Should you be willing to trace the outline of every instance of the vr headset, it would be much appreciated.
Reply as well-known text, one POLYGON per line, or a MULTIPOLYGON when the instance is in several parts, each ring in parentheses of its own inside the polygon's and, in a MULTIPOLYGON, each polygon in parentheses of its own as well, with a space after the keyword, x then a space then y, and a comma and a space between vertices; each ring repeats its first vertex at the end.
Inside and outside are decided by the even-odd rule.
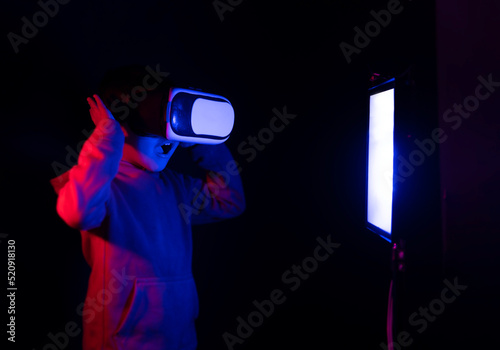
POLYGON ((137 106, 138 117, 135 122, 135 128, 144 132, 162 136, 171 141, 204 144, 219 144, 225 142, 229 137, 234 124, 234 111, 230 102, 224 97, 192 89, 174 87, 167 91, 156 91, 148 92, 148 97, 137 106))

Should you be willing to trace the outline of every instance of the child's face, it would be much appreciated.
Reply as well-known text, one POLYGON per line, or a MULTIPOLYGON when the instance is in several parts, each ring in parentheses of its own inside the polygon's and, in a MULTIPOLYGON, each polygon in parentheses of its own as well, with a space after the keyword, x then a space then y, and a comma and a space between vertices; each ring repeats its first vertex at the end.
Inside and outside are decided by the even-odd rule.
POLYGON ((169 141, 163 137, 154 135, 142 136, 137 135, 132 132, 128 128, 124 128, 125 142, 122 159, 130 163, 143 168, 147 170, 156 172, 164 169, 177 147, 179 142, 169 141))

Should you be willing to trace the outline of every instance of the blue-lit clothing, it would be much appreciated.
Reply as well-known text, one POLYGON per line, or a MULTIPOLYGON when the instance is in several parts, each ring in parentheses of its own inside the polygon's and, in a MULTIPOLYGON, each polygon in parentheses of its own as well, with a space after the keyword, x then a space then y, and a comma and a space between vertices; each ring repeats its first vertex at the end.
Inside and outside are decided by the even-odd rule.
POLYGON ((194 161, 208 173, 205 179, 186 176, 168 169, 158 172, 144 170, 122 160, 123 137, 117 124, 105 132, 98 127, 85 143, 76 166, 52 181, 58 195, 57 212, 67 224, 81 231, 83 254, 91 269, 85 305, 81 311, 83 323, 83 349, 196 349, 196 339, 194 321, 198 314, 198 297, 191 270, 192 252, 191 224, 210 222, 237 216, 244 210, 244 196, 239 175, 224 173, 224 177, 213 176, 233 160, 225 145, 208 146, 200 145, 192 147, 191 152, 194 161))

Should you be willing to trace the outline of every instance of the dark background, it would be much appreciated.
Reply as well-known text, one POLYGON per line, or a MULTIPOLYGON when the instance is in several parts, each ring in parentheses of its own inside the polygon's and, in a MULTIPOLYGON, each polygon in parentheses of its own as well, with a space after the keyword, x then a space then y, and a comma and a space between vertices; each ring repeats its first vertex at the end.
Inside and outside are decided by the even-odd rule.
MULTIPOLYGON (((225 349, 224 331, 236 335, 237 317, 246 318, 254 308, 251 301, 268 299, 272 289, 283 289, 287 299, 245 342, 234 349, 308 348, 313 349, 380 349, 385 336, 388 291, 391 274, 391 245, 363 227, 366 170, 367 90, 372 73, 395 76, 410 72, 402 81, 409 82, 407 112, 399 118, 404 131, 412 130, 405 151, 411 150, 411 138, 427 138, 447 108, 474 92, 478 75, 500 77, 496 39, 499 6, 487 1, 401 1, 402 11, 348 63, 338 45, 344 41, 353 45, 354 26, 362 28, 373 19, 369 11, 386 9, 389 1, 243 1, 220 19, 211 1, 72 1, 59 7, 58 13, 15 53, 6 36, 10 31, 21 35, 22 17, 30 19, 40 8, 35 1, 4 2, 2 10, 2 102, 1 106, 2 184, 1 245, 5 254, 7 239, 16 239, 17 285, 17 348, 39 350, 51 342, 47 335, 60 333, 68 322, 82 323, 75 310, 85 297, 89 269, 82 257, 79 233, 66 227, 55 211, 56 197, 48 181, 56 175, 52 162, 64 164, 75 160, 66 147, 75 150, 92 126, 85 98, 96 92, 98 81, 107 69, 130 63, 159 66, 177 80, 229 98, 236 111, 235 131, 226 143, 241 166, 248 208, 241 217, 218 224, 195 227, 193 267, 200 299, 200 314, 197 324, 200 349, 225 349), (282 273, 312 254, 318 238, 330 236, 342 246, 293 292, 281 279, 282 273), (282 112, 284 105, 289 113, 297 115, 250 163, 237 149, 244 140, 268 126, 275 108, 282 112)), ((498 209, 498 96, 492 95, 480 108, 442 147, 444 154, 433 154, 406 184, 407 201, 401 201, 403 217, 412 227, 401 234, 408 243, 407 270, 398 286, 398 331, 410 331, 414 349, 436 349, 495 344, 493 333, 498 325, 497 279, 498 209), (420 334, 408 322, 408 316, 441 295, 444 278, 455 279, 469 288, 420 334), (443 187, 448 189, 448 203, 441 216, 443 187), (479 165, 478 171, 464 171, 479 165)), ((82 337, 71 337, 67 349, 79 349, 82 337)))

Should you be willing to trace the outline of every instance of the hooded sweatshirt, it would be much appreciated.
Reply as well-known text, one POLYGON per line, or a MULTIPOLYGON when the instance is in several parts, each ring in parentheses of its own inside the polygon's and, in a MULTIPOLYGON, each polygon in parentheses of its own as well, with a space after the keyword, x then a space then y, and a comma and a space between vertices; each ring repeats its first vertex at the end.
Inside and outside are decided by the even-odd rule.
POLYGON ((190 177, 167 169, 154 173, 121 160, 124 138, 117 121, 109 120, 99 124, 84 145, 78 159, 78 164, 51 181, 58 195, 57 212, 70 227, 80 230, 84 257, 91 269, 86 299, 80 311, 83 323, 83 350, 134 349, 195 349, 197 344, 194 322, 198 314, 198 297, 192 274, 192 241, 191 224, 212 222, 237 216, 244 210, 245 203, 240 177, 230 153, 224 145, 198 145, 191 147, 192 158, 205 173, 203 178, 190 177))

